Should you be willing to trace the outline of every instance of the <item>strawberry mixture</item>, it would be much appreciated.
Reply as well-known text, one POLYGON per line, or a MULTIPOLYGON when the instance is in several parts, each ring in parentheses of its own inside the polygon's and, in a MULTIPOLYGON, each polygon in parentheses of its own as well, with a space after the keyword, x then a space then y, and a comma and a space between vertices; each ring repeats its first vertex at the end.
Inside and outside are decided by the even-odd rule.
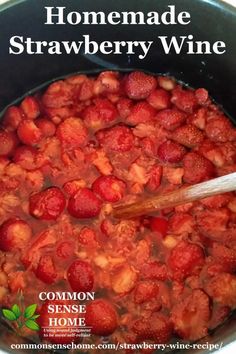
MULTIPOLYGON (((19 105, 8 108, 3 118, 0 134, 0 171, 1 175, 0 236, 0 306, 10 306, 17 301, 19 293, 23 295, 25 304, 38 303, 41 315, 38 321, 42 325, 48 324, 48 302, 39 302, 39 292, 95 292, 96 300, 88 303, 85 316, 86 325, 91 327, 92 337, 83 341, 100 342, 104 336, 109 336, 109 343, 166 343, 175 338, 196 342, 226 320, 236 304, 236 196, 233 192, 161 211, 158 215, 140 217, 132 220, 115 220, 109 214, 114 203, 131 203, 143 195, 160 194, 236 171, 236 130, 221 110, 212 102, 204 88, 194 90, 183 87, 170 78, 151 76, 139 71, 126 74, 106 71, 95 77, 77 75, 52 83, 45 91, 25 98, 19 105)), ((66 338, 56 338, 53 342, 64 343, 66 338)), ((42 341, 44 333, 38 332, 42 341)), ((31 335, 31 330, 24 334, 31 335)))

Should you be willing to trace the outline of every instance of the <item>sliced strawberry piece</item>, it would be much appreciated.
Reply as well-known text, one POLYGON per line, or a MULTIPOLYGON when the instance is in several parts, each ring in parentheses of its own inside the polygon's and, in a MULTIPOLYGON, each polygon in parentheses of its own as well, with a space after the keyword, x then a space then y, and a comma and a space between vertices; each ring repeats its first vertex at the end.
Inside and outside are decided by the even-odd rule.
POLYGON ((125 91, 129 98, 136 100, 139 100, 147 98, 151 93, 153 91, 154 91, 157 85, 157 81, 155 77, 146 74, 142 72, 132 72, 126 77, 125 82, 125 86, 124 84, 125 91))
POLYGON ((157 154, 161 161, 165 162, 174 163, 180 162, 183 158, 186 152, 186 150, 184 147, 177 143, 168 140, 164 142, 159 146, 157 154))
POLYGON ((134 291, 134 302, 137 304, 141 304, 148 301, 153 300, 151 299, 156 298, 159 291, 159 287, 158 284, 155 283, 150 281, 143 281, 138 283, 134 291))
POLYGON ((118 315, 115 309, 111 303, 106 300, 102 299, 97 299, 86 306, 85 322, 87 326, 91 327, 91 332, 96 335, 103 336, 107 336, 113 333, 116 329, 118 325, 118 315))
POLYGON ((203 130, 205 129, 207 116, 207 109, 205 108, 199 108, 193 115, 188 118, 188 122, 191 124, 192 124, 198 128, 198 129, 203 130))
POLYGON ((27 145, 33 146, 39 143, 43 136, 41 131, 32 120, 26 119, 19 124, 17 131, 17 134, 21 142, 27 145))
POLYGON ((210 318, 210 304, 209 297, 201 290, 197 289, 192 291, 192 293, 183 300, 173 307, 171 315, 171 320, 174 326, 174 331, 182 338, 188 340, 194 341, 200 339, 208 334, 208 322, 210 318))
POLYGON ((178 185, 182 184, 182 180, 184 173, 184 169, 180 167, 176 167, 164 166, 163 169, 163 178, 167 180, 170 184, 174 185, 178 185))
POLYGON ((220 147, 218 146, 208 139, 207 139, 205 140, 204 140, 200 147, 199 145, 198 152, 201 154, 206 158, 212 162, 216 167, 220 167, 224 165, 225 163, 225 159, 224 154, 220 147))
POLYGON ((77 193, 70 197, 68 204, 68 213, 76 218, 81 218, 81 219, 94 217, 98 215, 99 214, 101 209, 102 203, 90 189, 86 188, 81 188, 77 193))
POLYGON ((236 270, 236 251, 235 249, 231 249, 221 244, 216 243, 215 242, 210 250, 210 253, 221 265, 226 272, 235 272, 236 270))
POLYGON ((172 109, 166 109, 161 111, 157 113, 155 119, 159 122, 162 127, 168 130, 173 131, 178 127, 185 122, 186 118, 186 114, 182 112, 177 109, 172 109))
POLYGON ((190 152, 185 155, 183 159, 184 173, 184 178, 185 182, 192 184, 198 183, 209 179, 214 177, 215 172, 214 165, 207 159, 195 152, 190 152))
POLYGON ((172 134, 172 139, 177 142, 189 148, 194 148, 201 144, 204 139, 204 135, 203 132, 191 124, 186 124, 176 129, 172 134))
POLYGON ((224 116, 216 116, 216 118, 212 118, 212 119, 208 121, 205 130, 206 134, 210 140, 214 141, 215 142, 225 142, 235 140, 235 135, 233 129, 233 127, 229 119, 224 116))
POLYGON ((42 98, 42 102, 46 107, 53 108, 60 108, 62 107, 71 105, 73 102, 73 97, 74 93, 72 89, 72 86, 62 80, 55 82, 50 85, 44 94, 42 98))
POLYGON ((38 193, 36 193, 30 196, 29 205, 29 210, 31 215, 39 219, 44 220, 56 220, 60 216, 64 209, 66 204, 66 201, 64 196, 60 189, 56 187, 51 187, 38 193))
POLYGON ((172 277, 177 280, 185 279, 189 275, 193 274, 200 268, 201 268, 204 262, 204 253, 201 247, 196 244, 193 244, 186 241, 181 241, 173 248, 169 257, 168 262, 170 268, 173 273, 172 277))
POLYGON ((224 208, 220 208, 222 209, 216 209, 199 211, 196 215, 196 219, 197 223, 198 226, 201 231, 202 232, 209 237, 218 239, 219 237, 219 231, 223 231, 226 230, 230 217, 230 213, 228 209, 224 208))
POLYGON ((161 110, 166 109, 170 106, 170 95, 166 90, 162 89, 157 89, 151 93, 147 100, 149 104, 157 110, 161 110))
POLYGON ((66 241, 63 241, 57 246, 56 250, 56 254, 59 258, 64 259, 69 259, 74 252, 74 245, 70 242, 66 241))
POLYGON ((113 291, 117 294, 126 294, 132 291, 136 285, 137 279, 138 278, 137 273, 133 267, 132 267, 128 264, 123 264, 117 268, 112 276, 112 280, 111 283, 113 291))
POLYGON ((25 115, 26 117, 26 119, 36 119, 40 114, 40 109, 39 105, 37 101, 34 97, 30 96, 27 96, 22 102, 20 106, 20 107, 25 115))
POLYGON ((127 98, 121 98, 117 103, 117 107, 119 114, 120 117, 124 119, 128 117, 131 113, 131 112, 133 105, 133 101, 127 98))
POLYGON ((230 202, 233 198, 233 195, 230 193, 224 193, 226 194, 221 194, 214 196, 205 198, 201 200, 201 204, 202 204, 208 208, 216 209, 221 208, 225 206, 230 203, 230 202))
POLYGON ((131 129, 125 126, 118 125, 112 128, 100 131, 96 134, 96 136, 100 144, 106 148, 107 150, 121 152, 125 152, 131 150, 134 145, 134 137, 132 133, 131 129))
POLYGON ((149 173, 149 178, 147 184, 146 182, 146 187, 149 191, 153 192, 157 190, 161 184, 162 174, 163 170, 162 166, 156 165, 154 165, 151 169, 149 173))
POLYGON ((15 133, 0 130, 0 156, 4 156, 8 157, 12 155, 18 143, 17 137, 16 137, 15 133))
POLYGON ((96 235, 95 231, 92 229, 88 227, 83 227, 85 228, 82 228, 78 236, 78 240, 80 244, 84 245, 86 247, 95 247, 97 246, 96 235))
POLYGON ((64 147, 73 149, 84 146, 88 141, 88 132, 82 121, 78 118, 68 118, 62 122, 58 127, 56 133, 56 135, 59 139, 64 147))
POLYGON ((154 262, 149 262, 143 265, 140 270, 140 274, 142 278, 142 279, 153 280, 159 280, 163 281, 168 279, 168 271, 166 265, 156 261, 152 261, 154 262))
POLYGON ((52 259, 50 255, 44 255, 40 258, 38 266, 35 272, 36 277, 42 281, 47 284, 51 284, 54 283, 57 277, 55 266, 52 259))
POLYGON ((86 125, 94 130, 98 130, 105 127, 110 124, 113 124, 116 120, 118 116, 118 113, 115 106, 107 99, 99 99, 101 98, 94 100, 94 105, 91 105, 84 110, 83 115, 84 120, 86 125))
POLYGON ((207 103, 208 99, 208 92, 207 90, 203 88, 200 88, 196 90, 195 93, 196 98, 199 105, 205 105, 207 103))
POLYGON ((28 224, 28 223, 20 219, 16 218, 11 218, 7 220, 0 226, 0 250, 6 252, 13 251, 16 249, 22 249, 26 247, 28 243, 32 236, 32 232, 31 228, 28 224))
POLYGON ((14 158, 14 162, 23 168, 29 171, 34 170, 41 167, 47 162, 45 158, 40 154, 36 148, 28 146, 19 146, 15 151, 14 158))
POLYGON ((224 306, 228 306, 233 309, 236 307, 236 276, 226 273, 219 273, 211 279, 206 283, 205 288, 206 292, 213 298, 213 300, 224 306))
POLYGON ((158 83, 160 87, 167 91, 170 91, 174 89, 176 85, 176 83, 173 78, 163 76, 159 76, 158 79, 158 83))
POLYGON ((51 121, 45 118, 40 118, 35 121, 36 126, 40 129, 43 136, 45 137, 49 137, 54 136, 56 131, 56 127, 54 123, 51 121))
POLYGON ((67 278, 70 285, 73 291, 80 292, 88 292, 92 290, 93 289, 94 281, 94 273, 90 264, 84 261, 78 260, 77 260, 72 263, 68 269, 67 274, 67 278))
POLYGON ((171 231, 173 233, 177 235, 188 233, 188 234, 193 232, 194 230, 194 223, 195 225, 194 219, 190 214, 184 213, 176 213, 170 217, 169 222, 169 228, 171 231))
POLYGON ((117 72, 110 71, 106 71, 101 73, 100 73, 95 83, 95 90, 96 94, 107 93, 113 93, 111 94, 119 93, 120 89, 119 73, 117 72))
POLYGON ((132 330, 137 334, 139 342, 141 340, 154 340, 156 344, 157 343, 167 343, 170 339, 172 332, 172 326, 170 322, 164 315, 156 313, 154 313, 147 319, 143 317, 142 317, 135 321, 132 326, 132 330))
POLYGON ((153 120, 156 114, 156 110, 150 105, 145 101, 143 101, 136 103, 136 104, 131 110, 131 112, 129 116, 127 117, 126 122, 127 123, 133 125, 137 125, 137 124, 149 122, 153 120))
POLYGON ((172 103, 178 108, 182 110, 187 113, 193 113, 193 112, 196 108, 198 103, 194 93, 194 91, 187 89, 183 89, 179 87, 177 87, 177 88, 173 90, 173 94, 171 100, 172 103))
POLYGON ((20 123, 24 117, 24 113, 23 112, 20 108, 15 106, 12 106, 8 108, 4 116, 3 120, 4 128, 5 126, 8 131, 13 131, 17 129, 20 123))
POLYGON ((85 101, 91 99, 94 95, 94 81, 89 79, 85 79, 83 83, 80 86, 79 92, 77 97, 79 101, 85 101))
POLYGON ((93 192, 97 194, 104 200, 110 202, 117 202, 121 199, 122 199, 125 193, 126 187, 126 183, 114 176, 110 175, 111 176, 101 176, 95 180, 94 184, 93 182, 92 188, 93 192))

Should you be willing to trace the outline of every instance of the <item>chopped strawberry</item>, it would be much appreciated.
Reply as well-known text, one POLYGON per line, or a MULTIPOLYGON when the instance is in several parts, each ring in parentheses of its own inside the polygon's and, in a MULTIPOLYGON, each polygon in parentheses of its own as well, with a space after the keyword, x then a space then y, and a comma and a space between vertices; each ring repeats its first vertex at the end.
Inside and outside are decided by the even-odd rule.
POLYGON ((32 236, 32 232, 31 228, 28 223, 20 219, 16 218, 11 218, 7 220, 0 226, 0 250, 6 252, 14 251, 16 249, 22 249, 26 247, 28 243, 32 236))
POLYGON ((182 112, 177 109, 171 108, 173 109, 166 109, 161 111, 157 113, 155 119, 159 122, 162 127, 168 130, 172 131, 176 129, 178 127, 185 122, 186 118, 186 114, 182 112))
POLYGON ((138 276, 136 270, 127 263, 120 266, 113 273, 111 283, 113 291, 117 294, 126 294, 133 290, 136 284, 138 276))
POLYGON ((95 90, 96 94, 107 93, 118 93, 120 89, 119 73, 117 72, 110 71, 106 71, 101 73, 100 73, 95 83, 95 86, 99 87, 98 92, 95 87, 95 90))
POLYGON ((199 145, 198 152, 201 154, 207 159, 213 163, 216 167, 220 167, 224 165, 225 163, 225 159, 224 154, 220 147, 216 145, 208 139, 207 139, 205 140, 204 140, 200 147, 199 145))
POLYGON ((204 253, 201 247, 196 244, 190 243, 186 241, 180 241, 177 245, 171 252, 168 262, 170 268, 173 273, 172 277, 177 280, 181 280, 185 278, 189 275, 194 274, 200 268, 201 268, 204 262, 204 253))
POLYGON ((156 298, 159 291, 159 285, 151 281, 143 281, 138 283, 134 291, 134 301, 136 304, 140 304, 151 300, 154 298, 156 298))
POLYGON ((14 133, 1 130, 0 131, 0 156, 4 156, 8 157, 12 155, 18 143, 17 138, 14 133))
POLYGON ((73 102, 73 97, 74 93, 72 89, 71 85, 70 85, 64 81, 61 80, 53 83, 49 86, 47 90, 44 94, 42 98, 42 102, 46 107, 53 108, 60 108, 62 107, 71 105, 73 102))
POLYGON ((168 140, 164 142, 159 146, 157 154, 161 161, 162 160, 164 162, 175 163, 180 162, 183 158, 186 152, 185 148, 179 144, 171 141, 169 140, 168 140))
POLYGON ((155 232, 159 234, 163 237, 165 237, 167 233, 168 227, 168 221, 166 219, 158 217, 152 217, 150 220, 150 227, 153 233, 154 232, 155 232))
POLYGON ((236 163, 236 147, 235 142, 228 142, 218 145, 218 147, 223 156, 225 164, 232 164, 236 163))
POLYGON ((230 213, 228 209, 227 208, 223 208, 217 209, 215 207, 215 209, 199 211, 196 215, 196 219, 198 227, 199 227, 200 231, 207 235, 209 237, 218 239, 219 237, 219 231, 223 231, 226 230, 230 217, 230 213))
POLYGON ((196 90, 195 93, 196 98, 199 105, 205 105, 207 103, 208 99, 208 92, 207 90, 203 88, 200 88, 196 90))
POLYGON ((44 158, 42 154, 38 153, 38 151, 36 148, 29 146, 19 146, 15 151, 13 159, 16 164, 29 171, 34 170, 41 167, 47 162, 45 158, 44 158))
POLYGON ((97 138, 101 146, 102 145, 103 146, 108 150, 119 152, 125 152, 131 150, 134 145, 134 137, 131 130, 131 129, 125 126, 119 125, 112 128, 104 130, 99 131, 96 135, 97 138))
POLYGON ((79 260, 75 260, 70 266, 67 271, 67 278, 70 285, 73 291, 80 292, 89 292, 93 289, 94 281, 94 273, 90 264, 84 261, 79 260))
POLYGON ((52 259, 50 255, 44 255, 40 258, 38 266, 35 272, 36 277, 42 281, 47 284, 51 284, 54 283, 57 277, 57 272, 56 274, 55 266, 52 259))
POLYGON ((160 87, 167 91, 170 91, 174 89, 176 85, 176 83, 173 78, 163 76, 159 76, 158 79, 158 83, 160 87))
POLYGON ((86 79, 80 86, 78 95, 77 97, 79 101, 85 101, 92 98, 94 94, 94 82, 92 80, 88 79, 86 79))
POLYGON ((114 176, 110 175, 111 176, 101 176, 95 180, 95 181, 92 186, 92 188, 93 192, 97 194, 104 200, 110 202, 116 202, 123 198, 126 188, 126 183, 114 176))
POLYGON ((25 115, 26 117, 26 119, 36 119, 40 114, 40 109, 39 105, 37 101, 34 97, 30 96, 27 96, 22 102, 20 106, 20 107, 25 115))
POLYGON ((173 233, 177 235, 185 234, 186 233, 191 234, 194 230, 194 219, 190 214, 184 213, 176 213, 170 217, 169 222, 169 228, 171 231, 173 233))
POLYGON ((200 130, 193 125, 191 124, 187 124, 178 128, 173 132, 172 137, 173 140, 189 148, 194 148, 201 144, 204 139, 204 135, 201 130, 200 130))
POLYGON ((223 245, 218 243, 214 243, 211 249, 210 248, 210 253, 221 265, 226 272, 235 272, 236 270, 236 251, 235 249, 231 249, 223 245))
POLYGON ((201 204, 202 204, 208 208, 210 208, 215 209, 225 207, 233 198, 232 194, 230 193, 224 193, 226 194, 221 194, 214 196, 205 198, 201 200, 201 204))
POLYGON ((125 82, 125 91, 129 98, 137 100, 145 99, 146 98, 150 95, 152 91, 154 91, 157 85, 157 81, 155 77, 146 74, 142 72, 132 72, 126 77, 125 82))
POLYGON ((209 298, 201 289, 197 289, 192 291, 192 293, 183 300, 175 305, 172 310, 171 316, 171 320, 173 324, 175 332, 182 338, 188 340, 194 341, 200 339, 208 334, 208 322, 210 318, 210 303, 209 298))
POLYGON ((120 117, 124 119, 125 119, 130 115, 133 105, 133 101, 127 98, 121 98, 117 103, 117 107, 119 114, 120 117))
POLYGON ((182 110, 187 113, 193 113, 193 112, 196 108, 198 103, 194 93, 195 92, 189 89, 183 89, 179 87, 178 87, 173 91, 171 101, 175 106, 181 110, 182 110))
POLYGON ((90 189, 86 188, 81 188, 81 189, 77 191, 77 193, 71 196, 68 203, 68 213, 76 218, 81 218, 81 219, 94 217, 98 215, 99 214, 101 209, 102 203, 90 189))
POLYGON ((140 270, 140 274, 142 278, 142 279, 153 280, 159 280, 163 281, 168 279, 168 272, 167 267, 166 265, 156 261, 152 261, 144 264, 143 265, 140 270))
POLYGON ((158 313, 154 313, 148 318, 146 318, 142 317, 135 321, 132 326, 132 330, 137 334, 139 342, 141 340, 154 340, 156 344, 157 343, 167 343, 170 339, 170 338, 172 331, 172 326, 168 319, 163 315, 158 313))
POLYGON ((146 182, 146 187, 149 191, 153 192, 157 190, 161 184, 162 174, 163 170, 162 166, 156 165, 154 165, 151 169, 149 173, 149 178, 147 184, 146 182))
POLYGON ((74 245, 70 242, 66 241, 63 241, 57 246, 56 250, 56 254, 59 258, 64 259, 69 259, 74 252, 74 245))
POLYGON ((198 128, 198 129, 203 130, 205 129, 207 115, 207 111, 206 108, 199 108, 192 116, 188 118, 188 122, 191 124, 192 124, 198 128))
POLYGON ((229 119, 228 119, 224 116, 216 116, 216 118, 212 118, 212 119, 208 121, 205 130, 207 135, 209 139, 215 142, 225 142, 235 140, 235 136, 232 125, 229 119))
POLYGON ((51 121, 45 118, 40 118, 35 121, 36 126, 40 129, 43 136, 45 137, 49 137, 54 136, 56 131, 56 127, 54 123, 51 121))
POLYGON ((175 168, 177 167, 164 166, 163 169, 163 178, 167 180, 168 180, 169 183, 173 185, 178 185, 182 184, 182 180, 184 173, 184 169, 180 167, 175 168))
POLYGON ((219 273, 212 278, 207 282, 205 286, 205 290, 214 300, 215 301, 224 306, 228 306, 233 309, 236 307, 236 276, 226 273, 219 273))
POLYGON ((39 219, 44 220, 56 220, 60 216, 64 209, 66 204, 66 201, 64 196, 60 189, 56 187, 50 187, 38 193, 36 193, 30 196, 29 205, 29 210, 31 215, 39 219))
POLYGON ((3 120, 4 128, 5 126, 8 131, 13 131, 17 129, 20 123, 24 117, 24 113, 22 112, 21 108, 14 106, 12 106, 8 108, 4 116, 3 120))
POLYGON ((118 115, 118 113, 115 106, 107 99, 99 99, 101 98, 94 100, 94 104, 92 107, 91 105, 84 110, 83 115, 84 120, 86 125, 94 130, 98 130, 102 128, 103 128, 109 124, 113 124, 116 120, 118 115))
POLYGON ((19 125, 17 130, 17 134, 20 140, 23 144, 30 145, 30 146, 38 144, 42 138, 43 137, 42 134, 41 130, 38 128, 34 122, 35 121, 24 119, 19 125))
POLYGON ((78 240, 80 244, 88 247, 92 247, 97 246, 96 235, 95 231, 92 229, 88 227, 83 227, 80 232, 78 236, 78 240))
POLYGON ((127 118, 126 121, 126 123, 133 125, 137 125, 137 124, 149 122, 153 120, 156 114, 156 110, 150 105, 145 101, 141 101, 141 102, 136 103, 131 110, 131 112, 127 118))
POLYGON ((91 332, 96 335, 103 336, 107 336, 113 333, 116 329, 118 325, 118 316, 116 311, 112 304, 106 300, 102 299, 97 299, 86 306, 85 322, 87 326, 91 327, 91 332))
POLYGON ((161 110, 166 109, 170 106, 170 95, 166 90, 162 89, 157 89, 151 93, 147 100, 149 104, 157 110, 161 110))
POLYGON ((84 180, 78 179, 75 180, 69 181, 64 184, 63 187, 64 191, 69 195, 71 196, 73 195, 82 188, 84 188, 86 186, 86 182, 84 180))
POLYGON ((82 121, 78 118, 68 118, 62 122, 58 127, 56 133, 56 135, 59 139, 64 147, 73 149, 84 146, 88 141, 88 132, 82 121))
POLYGON ((209 179, 214 177, 215 169, 214 170, 214 165, 207 159, 195 152, 190 152, 185 155, 183 159, 184 173, 184 178, 185 182, 192 184, 198 183, 209 179))

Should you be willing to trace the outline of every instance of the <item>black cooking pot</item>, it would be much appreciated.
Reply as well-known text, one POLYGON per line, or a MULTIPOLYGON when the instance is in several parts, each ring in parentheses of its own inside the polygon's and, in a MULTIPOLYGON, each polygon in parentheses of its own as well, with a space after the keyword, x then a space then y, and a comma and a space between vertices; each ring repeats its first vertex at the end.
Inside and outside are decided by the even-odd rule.
MULTIPOLYGON (((218 104, 222 105, 224 109, 236 123, 236 67, 235 63, 236 53, 235 28, 236 24, 236 9, 217 0, 84 0, 15 0, 0 7, 0 111, 4 110, 7 106, 28 92, 36 89, 56 78, 76 72, 86 72, 92 73, 107 69, 118 70, 126 70, 139 69, 154 73, 169 74, 181 81, 195 88, 204 87, 208 89, 212 97, 218 104), (140 40, 157 42, 157 36, 185 36, 192 34, 195 40, 206 40, 212 43, 220 40, 226 43, 226 53, 222 55, 213 54, 207 55, 186 54, 186 48, 179 56, 172 51, 168 56, 155 44, 146 58, 142 60, 136 55, 83 55, 31 55, 27 54, 15 55, 9 55, 9 41, 12 36, 30 37, 34 40, 78 41, 85 34, 90 34, 91 39, 100 42, 106 40, 110 41, 119 40, 140 40), (44 25, 46 14, 44 6, 66 6, 67 12, 74 11, 102 11, 106 13, 113 11, 141 11, 145 13, 151 11, 157 11, 161 13, 167 10, 167 5, 175 5, 177 13, 187 10, 191 15, 191 22, 188 26, 174 25, 158 25, 154 26, 142 25, 74 25, 44 25)), ((209 340, 214 343, 221 343, 226 344, 236 340, 236 323, 233 316, 222 327, 214 332, 209 340)), ((12 334, 2 328, 2 349, 7 335, 13 343, 12 334)), ((10 352, 9 344, 5 344, 5 352, 10 352)), ((19 337, 14 340, 19 343, 19 337)), ((208 353, 202 349, 201 353, 208 353)), ((37 352, 42 353, 42 349, 37 352)))

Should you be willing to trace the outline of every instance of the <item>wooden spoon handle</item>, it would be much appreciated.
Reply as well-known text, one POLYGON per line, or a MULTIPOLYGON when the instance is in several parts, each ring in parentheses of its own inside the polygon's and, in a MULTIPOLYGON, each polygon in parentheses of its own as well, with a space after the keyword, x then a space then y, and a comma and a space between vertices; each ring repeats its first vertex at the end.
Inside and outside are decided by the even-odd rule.
POLYGON ((120 205, 114 206, 113 211, 113 216, 116 218, 130 218, 151 213, 166 208, 172 207, 208 197, 211 196, 227 192, 236 190, 236 173, 232 173, 227 175, 210 180, 205 182, 190 186, 181 188, 181 189, 161 195, 143 199, 134 203, 126 205, 120 205))

